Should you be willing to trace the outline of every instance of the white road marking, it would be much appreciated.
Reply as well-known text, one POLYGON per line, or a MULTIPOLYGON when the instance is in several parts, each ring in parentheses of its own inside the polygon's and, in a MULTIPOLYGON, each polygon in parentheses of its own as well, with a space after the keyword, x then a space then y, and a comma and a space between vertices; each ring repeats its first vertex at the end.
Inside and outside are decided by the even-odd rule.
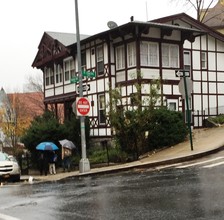
POLYGON ((224 157, 216 157, 216 158, 204 161, 193 163, 181 166, 175 167, 178 168, 184 168, 191 167, 197 165, 199 165, 211 162, 218 160, 223 159, 224 157))
POLYGON ((204 166, 202 167, 205 168, 210 168, 224 164, 224 161, 221 162, 212 164, 204 166))
POLYGON ((0 213, 0 220, 20 220, 20 219, 6 215, 0 213))

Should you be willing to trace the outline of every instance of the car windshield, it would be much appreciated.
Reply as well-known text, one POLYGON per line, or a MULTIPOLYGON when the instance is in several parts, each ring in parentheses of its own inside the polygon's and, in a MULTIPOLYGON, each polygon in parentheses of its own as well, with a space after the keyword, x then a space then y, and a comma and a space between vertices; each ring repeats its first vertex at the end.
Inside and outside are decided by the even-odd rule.
POLYGON ((10 159, 8 157, 7 154, 3 153, 0 153, 0 161, 5 161, 10 159))

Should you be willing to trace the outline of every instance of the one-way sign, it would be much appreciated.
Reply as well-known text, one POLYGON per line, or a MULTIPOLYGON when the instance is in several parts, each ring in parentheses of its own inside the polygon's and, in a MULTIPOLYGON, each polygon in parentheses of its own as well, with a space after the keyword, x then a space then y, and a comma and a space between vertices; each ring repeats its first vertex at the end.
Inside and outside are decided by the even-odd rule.
POLYGON ((175 73, 176 77, 190 77, 190 71, 189 70, 185 70, 179 69, 180 70, 175 70, 175 73))

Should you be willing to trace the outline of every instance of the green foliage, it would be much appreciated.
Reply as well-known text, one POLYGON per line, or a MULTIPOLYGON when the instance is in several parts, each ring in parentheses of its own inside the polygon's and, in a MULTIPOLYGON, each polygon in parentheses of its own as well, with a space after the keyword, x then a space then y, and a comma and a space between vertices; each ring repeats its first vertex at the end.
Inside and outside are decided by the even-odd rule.
POLYGON ((30 126, 27 130, 25 134, 21 139, 21 140, 25 145, 27 149, 31 152, 31 156, 33 159, 35 163, 37 159, 37 153, 36 146, 40 143, 45 141, 49 141, 54 142, 57 146, 58 144, 59 147, 58 142, 64 134, 65 132, 58 121, 53 113, 49 111, 47 111, 41 116, 39 116, 35 118, 32 122, 30 126))
POLYGON ((142 77, 140 73, 137 73, 137 77, 136 82, 134 85, 137 91, 132 98, 134 98, 134 106, 129 106, 123 105, 122 98, 121 90, 120 88, 110 91, 110 97, 111 99, 109 104, 110 108, 109 114, 111 125, 115 131, 115 138, 122 151, 127 152, 128 156, 135 160, 137 159, 141 153, 145 152, 146 142, 145 133, 147 125, 150 119, 150 113, 161 98, 160 91, 160 85, 159 80, 151 81, 150 89, 148 97, 143 98, 141 93, 142 89, 141 81, 142 77))
POLYGON ((216 124, 224 124, 224 115, 222 114, 219 115, 215 117, 210 117, 209 116, 208 121, 213 122, 216 124))
POLYGON ((121 150, 119 147, 108 147, 108 154, 107 156, 107 151, 105 148, 99 147, 93 147, 95 148, 90 148, 88 151, 88 158, 91 164, 108 163, 108 158, 109 160, 109 162, 115 163, 124 162, 126 162, 125 161, 127 157, 126 153, 122 151, 121 150))
POLYGON ((181 142, 184 141, 187 135, 187 127, 184 122, 183 120, 183 116, 181 112, 172 111, 162 108, 160 109, 156 109, 152 112, 151 117, 151 121, 149 125, 148 142, 149 149, 147 150, 150 150, 167 146, 171 146, 181 142))
MULTIPOLYGON (((62 138, 63 139, 67 139, 72 141, 76 145, 79 155, 81 152, 81 138, 80 123, 80 119, 78 118, 74 115, 73 114, 69 120, 65 120, 64 124, 61 126, 63 126, 64 134, 62 138)), ((90 131, 89 118, 87 117, 85 117, 85 130, 86 144, 87 148, 89 145, 90 135, 90 131)))
POLYGON ((142 78, 140 73, 137 73, 137 78, 135 86, 137 92, 130 98, 134 98, 134 106, 128 106, 123 104, 122 99, 121 88, 110 91, 110 97, 111 99, 109 104, 110 108, 109 114, 111 125, 115 131, 115 139, 122 152, 125 152, 130 159, 138 159, 139 155, 153 149, 174 145, 184 140, 187 135, 187 128, 185 124, 181 113, 167 110, 163 105, 162 97, 160 89, 160 79, 151 81, 149 95, 143 97, 141 93, 142 89, 141 80, 142 78))
MULTIPOLYGON (((32 161, 35 163, 37 160, 37 153, 36 146, 40 143, 45 141, 49 141, 53 142, 58 146, 60 150, 56 152, 59 154, 57 155, 61 155, 61 150, 59 140, 67 139, 73 141, 75 144, 77 148, 78 154, 80 154, 81 139, 80 136, 80 120, 75 118, 75 116, 70 119, 71 120, 66 120, 64 124, 60 124, 53 112, 47 111, 43 114, 44 115, 39 116, 33 120, 30 126, 26 131, 25 135, 23 136, 21 140, 25 145, 27 149, 31 152, 32 161)), ((88 117, 86 120, 86 143, 90 142, 89 141, 89 128, 88 117)))

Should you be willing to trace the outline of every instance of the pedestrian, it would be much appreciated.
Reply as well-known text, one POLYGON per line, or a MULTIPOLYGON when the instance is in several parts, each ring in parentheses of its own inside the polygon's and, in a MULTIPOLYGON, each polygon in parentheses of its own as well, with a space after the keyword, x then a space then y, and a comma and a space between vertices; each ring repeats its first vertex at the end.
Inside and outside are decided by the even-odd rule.
POLYGON ((44 151, 43 156, 43 170, 46 177, 48 173, 49 168, 48 170, 49 164, 49 152, 48 151, 44 151))
POLYGON ((41 152, 39 152, 38 159, 38 165, 40 173, 40 175, 43 175, 44 169, 44 154, 41 150, 41 152))
POLYGON ((49 163, 49 173, 52 174, 56 174, 56 169, 57 155, 55 152, 56 151, 52 151, 50 154, 49 163))
POLYGON ((71 167, 71 159, 72 153, 71 149, 65 148, 67 147, 62 147, 62 159, 63 169, 65 173, 66 168, 68 172, 70 171, 71 167))

